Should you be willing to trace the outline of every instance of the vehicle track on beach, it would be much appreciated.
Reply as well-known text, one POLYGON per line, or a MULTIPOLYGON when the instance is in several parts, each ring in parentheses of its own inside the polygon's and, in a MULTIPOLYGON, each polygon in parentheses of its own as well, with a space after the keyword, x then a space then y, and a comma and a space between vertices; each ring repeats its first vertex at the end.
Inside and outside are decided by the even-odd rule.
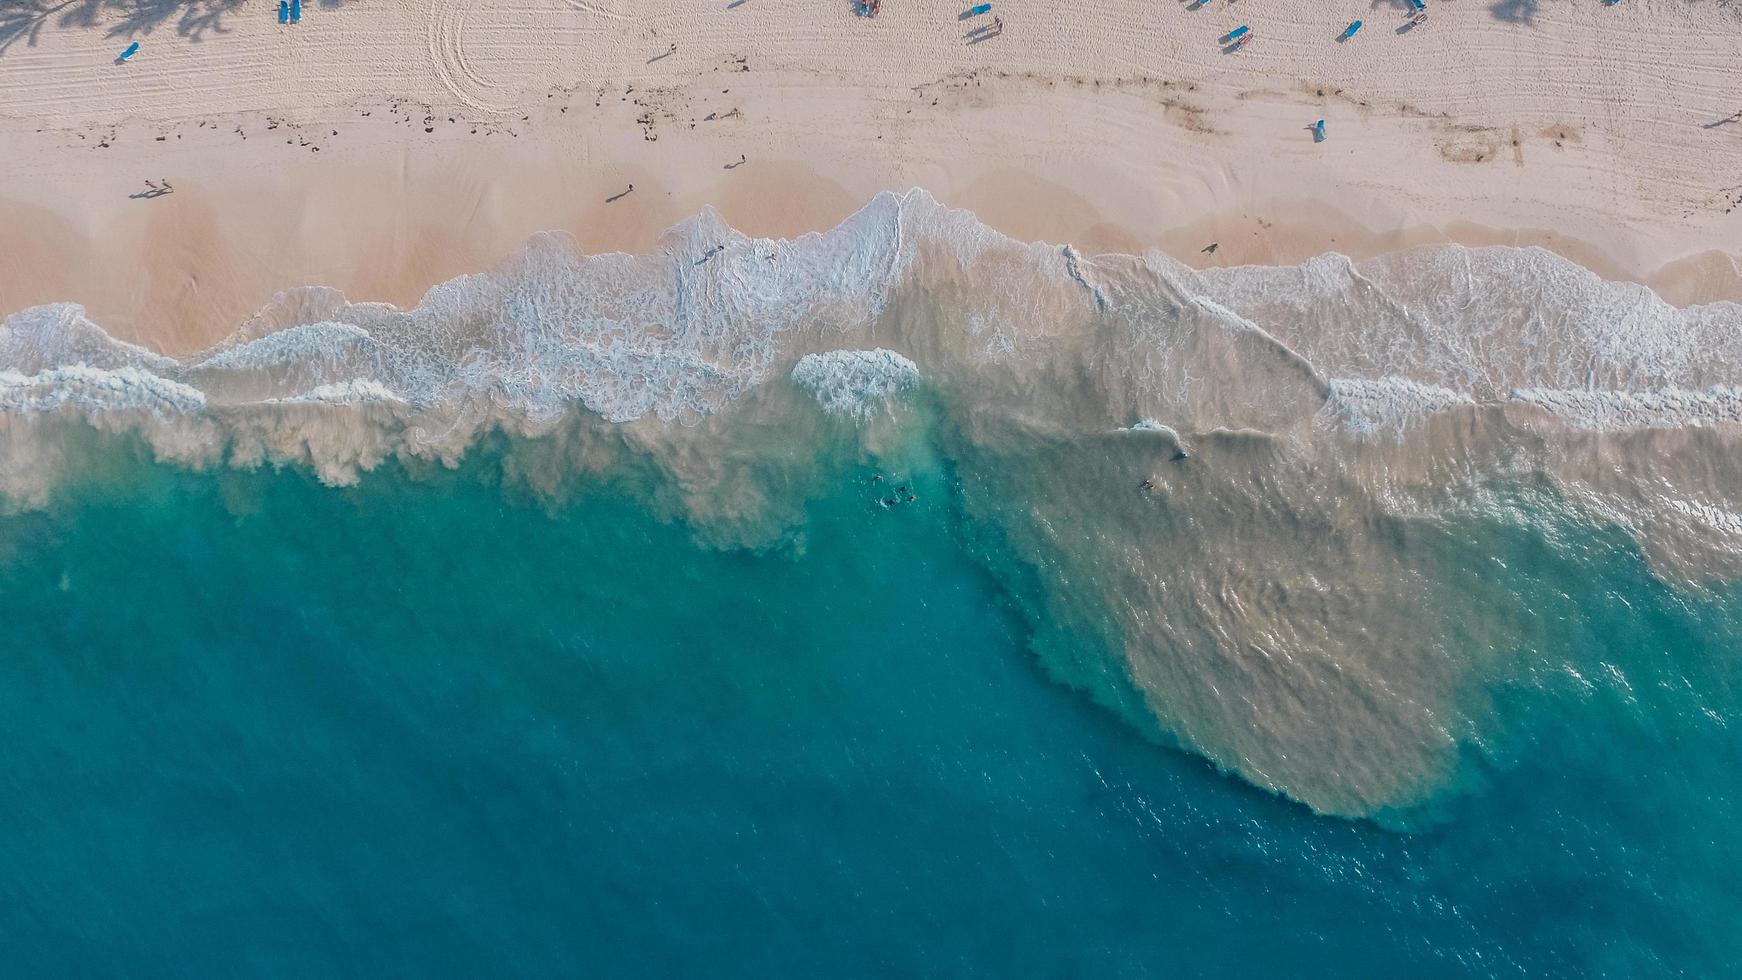
POLYGON ((529 92, 549 83, 555 67, 565 61, 564 42, 576 42, 626 22, 628 17, 613 0, 537 0, 505 7, 474 0, 429 0, 425 19, 427 48, 432 75, 459 105, 478 112, 507 113, 523 105, 529 92), (529 29, 553 43, 528 44, 525 34, 529 29))
POLYGON ((472 66, 466 55, 465 31, 471 0, 431 0, 428 18, 428 50, 432 69, 440 83, 461 104, 476 111, 505 112, 509 106, 489 98, 495 86, 472 66))

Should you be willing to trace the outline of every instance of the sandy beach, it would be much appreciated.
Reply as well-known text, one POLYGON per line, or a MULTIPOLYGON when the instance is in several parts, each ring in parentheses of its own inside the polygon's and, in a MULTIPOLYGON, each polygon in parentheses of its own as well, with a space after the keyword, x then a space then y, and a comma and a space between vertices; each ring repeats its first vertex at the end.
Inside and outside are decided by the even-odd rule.
POLYGON ((0 34, 0 269, 0 310, 71 299, 117 336, 175 353, 224 337, 285 286, 331 284, 352 298, 410 305, 434 282, 491 267, 539 230, 567 230, 587 252, 650 249, 663 228, 710 205, 746 234, 785 237, 832 226, 882 190, 920 186, 1016 238, 1072 243, 1085 252, 1160 248, 1195 265, 1294 263, 1327 250, 1362 257, 1427 242, 1544 245, 1610 278, 1642 281, 1678 305, 1742 297, 1742 14, 1731 8, 1640 0, 1494 4, 1430 0, 1428 22, 1403 31, 1405 3, 1296 6, 1275 0, 1207 4, 1108 2, 1089 7, 997 0, 1001 33, 956 6, 889 1, 875 18, 856 16, 849 4, 762 0, 720 3, 432 0, 309 5, 300 24, 279 25, 273 3, 250 1, 123 7, 82 4, 13 8, 0 34), (1239 24, 1252 26, 1252 42, 1226 53, 1217 40, 1239 24), (1353 39, 1335 40, 1354 17, 1367 23, 1353 39), (1309 127, 1323 117, 1329 139, 1316 144, 1309 127), (114 59, 134 39, 141 49, 124 65, 114 59))

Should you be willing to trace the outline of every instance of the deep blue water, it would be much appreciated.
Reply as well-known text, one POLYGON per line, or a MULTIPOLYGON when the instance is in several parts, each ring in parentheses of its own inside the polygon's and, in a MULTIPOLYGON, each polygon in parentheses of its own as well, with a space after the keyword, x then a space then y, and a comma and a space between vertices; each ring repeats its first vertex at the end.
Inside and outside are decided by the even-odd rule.
POLYGON ((758 552, 700 547, 688 530, 603 491, 551 507, 499 486, 488 459, 431 478, 381 470, 355 489, 330 490, 301 472, 192 474, 141 462, 64 490, 50 509, 0 518, 0 956, 8 975, 1166 976, 1195 975, 1735 975, 1742 952, 1742 759, 1737 741, 1739 604, 1730 590, 1691 595, 1658 582, 1624 537, 1590 528, 1570 543, 1511 527, 1471 528, 1461 562, 1496 596, 1497 614, 1535 617, 1541 645, 1480 678, 1495 707, 1456 784, 1425 811, 1384 826, 1316 815, 1165 746, 1053 678, 1029 647, 1024 578, 963 522, 938 474, 918 505, 887 511, 868 505, 861 472, 842 472, 839 492, 812 503, 803 543, 758 552), (1498 552, 1514 578, 1495 581, 1474 559, 1498 552))

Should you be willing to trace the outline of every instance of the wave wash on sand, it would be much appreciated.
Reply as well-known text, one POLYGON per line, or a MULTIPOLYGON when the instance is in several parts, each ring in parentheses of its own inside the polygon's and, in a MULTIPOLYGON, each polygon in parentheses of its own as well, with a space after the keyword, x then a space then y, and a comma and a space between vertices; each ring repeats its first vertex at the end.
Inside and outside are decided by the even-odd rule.
POLYGON ((194 466, 309 465, 331 484, 351 483, 385 460, 454 462, 490 431, 515 437, 503 464, 549 495, 627 472, 656 475, 648 502, 719 545, 762 547, 802 533, 805 500, 827 490, 827 457, 948 467, 967 514, 997 530, 1046 590, 1034 646, 1052 670, 1123 714, 1252 781, 1332 814, 1377 815, 1421 804, 1454 780, 1461 743, 1482 738, 1483 707, 1474 676, 1525 645, 1537 624, 1491 614, 1481 570, 1444 557, 1480 553, 1478 526, 1527 526, 1552 542, 1570 520, 1621 529, 1674 580, 1742 576, 1742 466, 1730 426, 1742 418, 1742 306, 1673 308, 1642 287, 1607 282, 1541 249, 1431 247, 1355 264, 1331 254, 1295 267, 1193 271, 1162 254, 1085 256, 1060 247, 1014 242, 917 191, 881 195, 835 230, 787 241, 745 239, 707 212, 669 231, 652 254, 579 256, 560 235, 540 235, 501 269, 437 285, 414 310, 347 302, 329 289, 287 291, 227 342, 180 360, 115 341, 71 304, 16 313, 0 329, 0 489, 11 506, 42 506, 95 455, 89 429, 139 436, 159 458, 194 466))

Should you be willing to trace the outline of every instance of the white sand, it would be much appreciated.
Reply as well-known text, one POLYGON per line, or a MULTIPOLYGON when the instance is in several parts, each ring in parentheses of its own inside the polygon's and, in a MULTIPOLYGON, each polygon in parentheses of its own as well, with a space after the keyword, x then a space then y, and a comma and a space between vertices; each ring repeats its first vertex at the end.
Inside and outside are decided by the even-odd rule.
POLYGON ((1325 248, 1359 255, 1431 240, 1545 243, 1611 277, 1641 278, 1678 303, 1742 295, 1742 121, 1713 125, 1742 110, 1742 9, 1676 0, 1546 1, 1524 22, 1473 0, 1430 0, 1430 22, 1401 35, 1399 8, 1252 0, 1191 10, 1174 0, 1083 5, 994 0, 1005 33, 969 46, 955 5, 887 0, 880 18, 861 19, 836 0, 675 3, 670 0, 397 0, 308 7, 301 25, 277 25, 275 2, 247 0, 233 7, 183 6, 147 33, 128 34, 114 9, 92 25, 62 22, 69 5, 0 55, 0 310, 61 298, 84 302, 111 331, 175 350, 220 337, 287 284, 332 283, 356 298, 409 303, 431 282, 489 265, 537 229, 568 228, 589 250, 647 247, 662 226, 710 203, 746 232, 785 235, 833 223, 881 189, 921 185, 1012 234, 1114 250, 1156 245, 1202 261, 1297 261, 1325 248), (1223 55, 1215 39, 1242 22, 1257 36, 1242 52, 1223 55), (169 178, 174 194, 133 200, 147 179, 169 178), (1333 39, 1354 16, 1368 24, 1346 45, 1333 39), (132 36, 143 46, 130 64, 111 63, 132 36), (1315 146, 1306 127, 1323 116, 1331 139, 1315 146), (603 203, 633 181, 635 194, 603 203))

